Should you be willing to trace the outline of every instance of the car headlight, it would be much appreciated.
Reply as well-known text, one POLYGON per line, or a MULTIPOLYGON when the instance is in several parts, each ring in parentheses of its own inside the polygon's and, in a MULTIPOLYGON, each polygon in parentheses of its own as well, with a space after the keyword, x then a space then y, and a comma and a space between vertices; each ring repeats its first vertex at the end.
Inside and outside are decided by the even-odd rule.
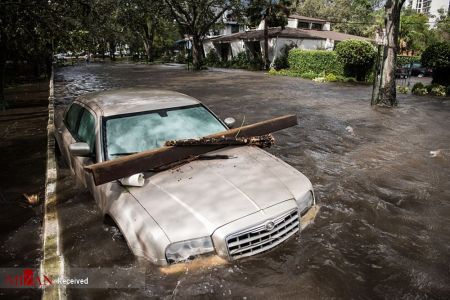
POLYGON ((308 191, 304 196, 296 200, 300 211, 302 215, 307 209, 308 209, 315 204, 313 193, 312 191, 308 191))
POLYGON ((169 263, 184 261, 196 256, 203 254, 209 253, 214 251, 213 243, 211 237, 207 236, 209 237, 204 237, 170 244, 166 250, 166 258, 169 263))

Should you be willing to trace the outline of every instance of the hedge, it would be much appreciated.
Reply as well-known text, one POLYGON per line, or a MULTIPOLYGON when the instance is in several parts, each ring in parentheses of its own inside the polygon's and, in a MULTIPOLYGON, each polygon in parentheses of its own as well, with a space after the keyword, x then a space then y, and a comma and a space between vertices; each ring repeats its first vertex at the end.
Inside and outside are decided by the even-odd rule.
POLYGON ((305 73, 309 72, 320 73, 324 72, 327 73, 332 73, 340 76, 344 75, 342 63, 338 59, 337 55, 334 51, 318 50, 309 50, 293 49, 289 51, 288 60, 291 71, 292 70, 299 73, 305 73))
POLYGON ((420 63, 421 61, 421 57, 419 56, 404 56, 398 55, 397 58, 397 66, 400 67, 404 66, 404 65, 412 63, 420 63))
POLYGON ((376 53, 375 49, 369 42, 360 40, 345 40, 337 44, 335 49, 338 59, 344 66, 344 75, 350 77, 356 77, 358 81, 365 81, 368 75, 372 69, 375 61, 376 53))

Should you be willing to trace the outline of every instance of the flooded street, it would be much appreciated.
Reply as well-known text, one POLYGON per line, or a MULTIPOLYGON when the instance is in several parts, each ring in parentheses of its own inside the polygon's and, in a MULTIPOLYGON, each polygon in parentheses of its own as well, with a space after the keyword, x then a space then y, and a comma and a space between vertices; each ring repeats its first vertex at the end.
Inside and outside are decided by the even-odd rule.
MULTIPOLYGON (((0 268, 38 268, 42 257, 42 238, 41 234, 42 214, 42 203, 44 198, 47 144, 48 92, 48 80, 12 86, 6 89, 6 97, 9 107, 6 111, 0 111, 0 165, 1 169, 0 176, 0 268), (36 203, 30 203, 24 195, 35 195, 36 203)), ((41 298, 41 289, 0 289, 0 298, 10 299, 29 298, 41 298)))
POLYGON ((58 187, 59 214, 62 230, 62 242, 67 274, 73 268, 112 268, 125 271, 138 279, 146 278, 144 287, 137 289, 72 289, 67 292, 72 297, 140 298, 145 296, 187 298, 195 296, 206 298, 237 298, 298 297, 307 299, 344 298, 375 299, 379 298, 450 299, 450 101, 440 98, 399 95, 399 109, 370 108, 371 86, 344 84, 323 84, 297 78, 269 76, 261 72, 229 71, 205 71, 193 73, 174 65, 92 64, 61 68, 55 73, 55 96, 58 109, 62 109, 77 96, 93 91, 122 87, 143 87, 175 90, 199 99, 223 119, 230 116, 236 118, 238 124, 247 124, 287 114, 296 114, 300 125, 274 134, 277 143, 269 151, 306 175, 313 184, 320 210, 315 222, 292 239, 268 253, 222 265, 208 265, 193 269, 188 265, 180 272, 169 275, 143 259, 135 258, 116 228, 104 223, 103 218, 94 201, 86 190, 76 187, 67 169, 61 163, 58 187), (434 157, 429 151, 438 151, 434 157))

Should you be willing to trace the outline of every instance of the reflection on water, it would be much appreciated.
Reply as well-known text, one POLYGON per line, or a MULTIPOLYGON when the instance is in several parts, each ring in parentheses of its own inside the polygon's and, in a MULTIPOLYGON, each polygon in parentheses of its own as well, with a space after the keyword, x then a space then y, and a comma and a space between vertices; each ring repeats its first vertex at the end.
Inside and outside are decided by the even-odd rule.
POLYGON ((107 225, 103 224, 101 215, 88 193, 75 189, 70 177, 64 169, 60 187, 64 253, 68 265, 75 267, 95 266, 146 270, 146 288, 141 290, 70 290, 72 296, 109 297, 190 297, 194 296, 256 298, 271 296, 313 298, 449 298, 450 292, 450 152, 441 151, 434 158, 429 151, 450 148, 450 133, 448 127, 450 116, 450 101, 400 95, 400 108, 392 109, 370 109, 370 87, 321 84, 294 78, 270 77, 261 73, 233 73, 209 71, 194 73, 171 67, 136 65, 94 65, 63 68, 56 73, 56 96, 60 107, 72 101, 74 97, 88 92, 118 87, 142 86, 175 90, 199 98, 222 117, 235 116, 239 125, 244 118, 249 123, 289 113, 297 113, 300 125, 276 134, 276 144, 270 151, 308 176, 313 183, 321 209, 314 223, 298 236, 270 253, 226 264, 190 269, 188 264, 181 273, 166 273, 142 259, 134 258, 123 240, 107 225))

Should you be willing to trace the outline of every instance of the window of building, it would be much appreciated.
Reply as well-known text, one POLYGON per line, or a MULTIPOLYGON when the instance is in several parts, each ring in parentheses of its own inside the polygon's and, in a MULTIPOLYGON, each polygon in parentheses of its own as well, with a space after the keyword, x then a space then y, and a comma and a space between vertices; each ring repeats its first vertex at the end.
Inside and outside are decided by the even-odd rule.
POLYGON ((239 31, 239 25, 237 24, 232 24, 231 27, 231 31, 232 35, 234 33, 238 33, 239 31))
POLYGON ((297 27, 301 29, 309 29, 309 23, 307 22, 298 21, 298 25, 297 27))
POLYGON ((310 29, 317 30, 322 30, 322 27, 323 25, 319 23, 312 23, 312 28, 310 29))

